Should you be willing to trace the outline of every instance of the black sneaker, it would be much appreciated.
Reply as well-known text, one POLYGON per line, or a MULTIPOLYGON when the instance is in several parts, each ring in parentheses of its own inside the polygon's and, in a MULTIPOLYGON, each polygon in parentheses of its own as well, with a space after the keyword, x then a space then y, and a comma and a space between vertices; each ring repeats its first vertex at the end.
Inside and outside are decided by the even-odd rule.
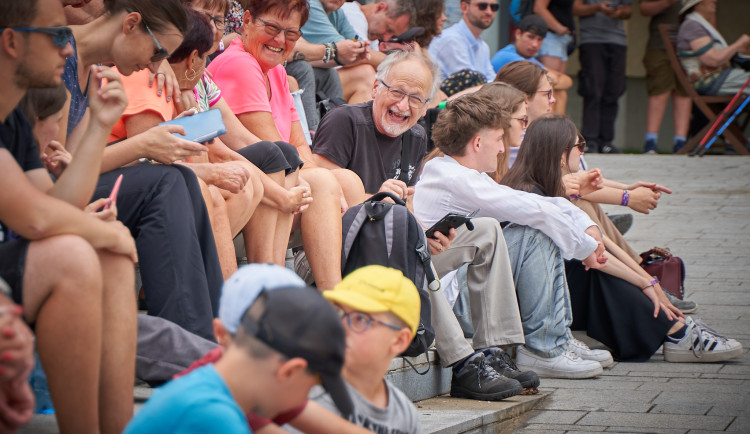
POLYGON ((521 371, 517 366, 508 353, 497 347, 493 347, 483 350, 488 364, 497 372, 509 378, 517 380, 523 387, 523 394, 525 395, 538 393, 538 387, 540 384, 540 380, 537 374, 532 371, 521 371))
POLYGON ((633 216, 629 212, 624 214, 620 214, 608 215, 608 216, 619 232, 623 235, 629 230, 632 225, 633 221, 633 216))
POLYGON ((518 380, 508 378, 500 374, 491 367, 486 361, 484 353, 480 351, 471 356, 463 365, 459 370, 453 370, 450 395, 454 397, 492 401, 499 400, 520 394, 524 391, 518 380))
POLYGON ((600 153, 607 154, 620 154, 622 153, 619 149, 615 147, 610 144, 605 144, 601 146, 600 145, 599 151, 600 153))

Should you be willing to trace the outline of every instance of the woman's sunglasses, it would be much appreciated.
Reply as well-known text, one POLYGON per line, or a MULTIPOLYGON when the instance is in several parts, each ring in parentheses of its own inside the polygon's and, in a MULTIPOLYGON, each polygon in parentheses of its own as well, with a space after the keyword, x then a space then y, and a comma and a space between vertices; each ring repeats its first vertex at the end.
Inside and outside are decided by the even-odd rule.
POLYGON ((69 43, 70 43, 73 37, 71 29, 66 26, 59 26, 55 27, 8 27, 0 29, 0 33, 7 29, 10 29, 14 31, 25 32, 32 32, 43 33, 51 36, 53 41, 54 45, 60 48, 64 48, 69 43))

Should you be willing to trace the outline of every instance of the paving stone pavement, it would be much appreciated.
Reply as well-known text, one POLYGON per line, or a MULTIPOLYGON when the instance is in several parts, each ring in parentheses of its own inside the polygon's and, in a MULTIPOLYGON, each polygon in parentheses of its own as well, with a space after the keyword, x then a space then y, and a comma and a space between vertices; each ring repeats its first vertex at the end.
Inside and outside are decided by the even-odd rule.
MULTIPOLYGON (((664 362, 660 351, 647 363, 617 363, 599 378, 590 380, 543 380, 541 390, 552 394, 525 417, 525 424, 517 433, 579 432, 629 432, 692 433, 713 431, 750 432, 750 253, 750 158, 714 156, 701 158, 631 155, 586 155, 589 166, 601 168, 605 177, 624 182, 648 180, 670 187, 675 193, 661 197, 657 210, 648 215, 634 214, 634 224, 625 237, 637 251, 644 251, 656 245, 670 247, 686 264, 686 296, 699 304, 699 310, 691 316, 699 317, 716 330, 742 342, 745 352, 742 357, 726 363, 706 364, 677 364, 664 362)), ((606 212, 622 213, 623 207, 609 205, 606 212)))

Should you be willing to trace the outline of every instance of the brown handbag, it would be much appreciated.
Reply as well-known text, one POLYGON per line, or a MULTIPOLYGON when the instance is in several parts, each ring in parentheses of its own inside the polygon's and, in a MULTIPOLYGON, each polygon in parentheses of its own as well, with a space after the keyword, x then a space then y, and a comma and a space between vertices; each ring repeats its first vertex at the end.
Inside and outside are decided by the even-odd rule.
POLYGON ((639 254, 643 260, 641 264, 643 269, 660 281, 662 288, 674 296, 681 300, 684 298, 684 289, 685 269, 683 261, 678 257, 671 254, 668 248, 653 247, 655 248, 639 254))

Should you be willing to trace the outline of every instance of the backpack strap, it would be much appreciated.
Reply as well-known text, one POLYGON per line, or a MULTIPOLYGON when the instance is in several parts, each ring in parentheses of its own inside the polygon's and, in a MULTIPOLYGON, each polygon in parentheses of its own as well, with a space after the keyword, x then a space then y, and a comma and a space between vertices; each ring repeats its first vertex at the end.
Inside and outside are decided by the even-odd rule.
POLYGON ((345 214, 344 218, 342 221, 342 226, 346 231, 343 236, 342 243, 341 270, 343 270, 346 265, 347 258, 348 258, 355 240, 367 216, 367 211, 365 207, 360 205, 358 210, 354 217, 349 220, 349 213, 345 214))
POLYGON ((408 185, 409 181, 409 162, 408 158, 410 154, 410 150, 412 143, 412 135, 411 130, 407 130, 402 136, 402 144, 400 166, 400 171, 398 179, 404 182, 408 185))

